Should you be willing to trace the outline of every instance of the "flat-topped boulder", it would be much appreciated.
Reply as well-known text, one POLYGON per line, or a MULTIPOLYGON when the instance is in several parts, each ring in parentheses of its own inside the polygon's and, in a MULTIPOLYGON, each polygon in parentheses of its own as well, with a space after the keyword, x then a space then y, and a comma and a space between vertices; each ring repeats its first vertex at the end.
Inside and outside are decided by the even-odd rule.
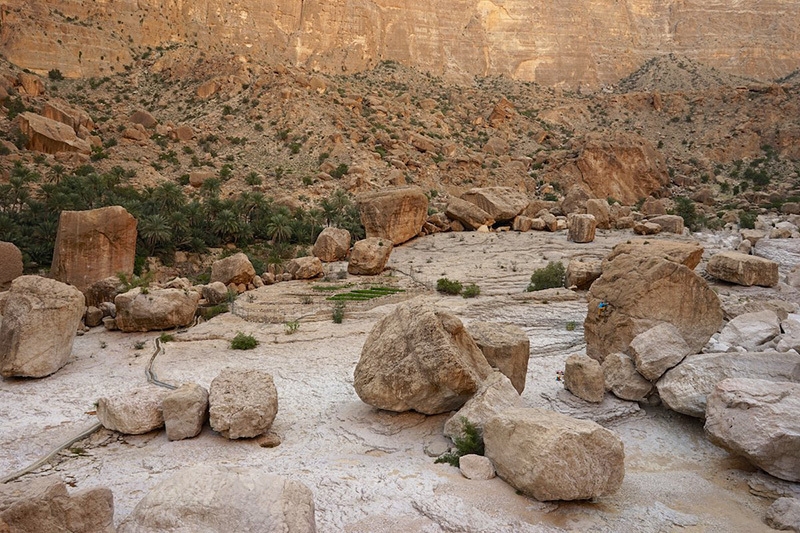
POLYGON ((717 253, 711 258, 706 266, 706 273, 718 279, 732 283, 745 286, 757 285, 767 287, 771 287, 777 284, 779 280, 778 263, 764 258, 731 251, 717 253))
POLYGON ((498 186, 494 187, 474 188, 460 195, 460 198, 477 206, 487 213, 497 222, 504 222, 512 220, 518 215, 523 212, 528 205, 530 200, 524 193, 509 187, 503 187, 498 186))
POLYGON ((632 239, 615 245, 605 260, 610 261, 620 255, 635 255, 645 257, 659 257, 682 264, 692 270, 700 263, 704 250, 702 246, 696 241, 685 242, 659 239, 657 240, 632 239))
POLYGON ((97 416, 102 425, 107 429, 125 434, 142 434, 164 427, 164 419, 162 409, 162 401, 170 393, 169 389, 153 385, 147 385, 100 398, 97 403, 97 416))
POLYGON ((362 194, 355 199, 360 212, 361 221, 365 228, 367 238, 378 238, 387 239, 395 245, 401 244, 415 237, 419 234, 428 215, 428 199, 419 187, 402 187, 398 188, 386 189, 362 194))
POLYGON ((123 332, 162 330, 188 326, 193 322, 200 298, 200 293, 193 291, 178 289, 149 289, 137 287, 115 297, 116 315, 116 325, 123 332))

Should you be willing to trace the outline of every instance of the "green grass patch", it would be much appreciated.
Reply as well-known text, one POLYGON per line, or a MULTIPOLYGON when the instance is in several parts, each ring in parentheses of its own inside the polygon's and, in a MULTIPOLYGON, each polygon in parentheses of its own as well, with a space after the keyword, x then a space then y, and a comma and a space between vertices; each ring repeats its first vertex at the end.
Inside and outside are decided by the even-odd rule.
POLYGON ((364 289, 355 289, 351 291, 334 295, 327 298, 327 300, 334 301, 365 301, 384 296, 405 292, 403 289, 380 286, 364 289))
POLYGON ((249 350, 254 348, 260 343, 251 335, 246 335, 239 331, 231 341, 231 349, 240 350, 249 350))

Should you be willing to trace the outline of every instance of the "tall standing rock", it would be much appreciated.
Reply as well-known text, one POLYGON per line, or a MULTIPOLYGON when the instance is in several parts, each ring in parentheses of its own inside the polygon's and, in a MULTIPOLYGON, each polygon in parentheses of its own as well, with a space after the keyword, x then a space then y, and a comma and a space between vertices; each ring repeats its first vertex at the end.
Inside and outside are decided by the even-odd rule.
POLYGON ((437 414, 460 408, 477 390, 480 384, 492 371, 484 356, 459 319, 449 313, 438 311, 423 302, 414 301, 401 304, 376 324, 367 338, 354 374, 354 387, 361 400, 377 408, 399 412, 414 410, 424 414, 437 414))
POLYGON ((61 211, 51 272, 55 279, 71 284, 83 291, 95 282, 121 272, 130 276, 133 272, 137 235, 137 220, 121 206, 111 206, 87 211, 61 211))
POLYGON ((530 340, 525 331, 515 325, 486 322, 471 322, 468 327, 469 332, 491 366, 496 368, 509 378, 517 392, 521 395, 525 388, 530 352, 530 340))
POLYGON ((588 312, 584 324, 584 330, 588 355, 602 362, 606 355, 616 352, 626 352, 633 338, 661 322, 672 324, 678 330, 688 346, 690 354, 699 352, 709 339, 720 327, 723 317, 719 299, 702 278, 682 264, 668 260, 659 255, 649 257, 640 253, 618 254, 613 260, 604 262, 603 273, 590 287, 588 298, 588 312))
POLYGON ((13 281, 5 303, 3 319, 0 325, 0 372, 3 376, 42 377, 52 374, 65 365, 71 353, 76 332, 84 312, 84 296, 75 288, 57 281, 37 276, 21 276, 13 281))
POLYGON ((419 234, 428 214, 428 199, 419 187, 402 187, 401 188, 387 189, 361 194, 356 199, 360 213, 361 221, 365 228, 367 238, 376 237, 390 240, 396 246, 411 239, 419 234))

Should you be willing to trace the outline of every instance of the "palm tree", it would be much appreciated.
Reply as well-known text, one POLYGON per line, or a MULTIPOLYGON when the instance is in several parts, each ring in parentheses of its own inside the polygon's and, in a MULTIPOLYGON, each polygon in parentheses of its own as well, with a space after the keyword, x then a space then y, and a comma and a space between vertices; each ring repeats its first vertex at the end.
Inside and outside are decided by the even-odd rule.
POLYGON ((139 219, 137 228, 139 237, 145 246, 148 256, 154 255, 157 248, 161 245, 171 242, 173 235, 171 228, 167 219, 162 214, 144 215, 139 219))
POLYGON ((270 217, 270 219, 266 227, 267 233, 274 242, 279 243, 289 242, 293 235, 292 220, 288 213, 288 210, 284 207, 282 207, 270 217))

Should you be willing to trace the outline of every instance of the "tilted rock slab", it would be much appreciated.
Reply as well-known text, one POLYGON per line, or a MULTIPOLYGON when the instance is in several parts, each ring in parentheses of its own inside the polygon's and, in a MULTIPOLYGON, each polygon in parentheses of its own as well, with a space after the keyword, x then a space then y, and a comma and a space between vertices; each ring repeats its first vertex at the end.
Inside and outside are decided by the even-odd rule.
POLYGON ((691 349, 684 340, 676 327, 668 323, 660 323, 631 339, 629 351, 634 358, 636 369, 643 377, 651 381, 656 381, 669 369, 675 366, 691 353, 691 349))
POLYGON ((494 464, 499 476, 521 492, 541 501, 590 499, 613 493, 620 487, 624 477, 624 444, 617 435, 592 421, 580 420, 548 410, 533 408, 510 409, 489 420, 484 429, 485 454, 494 464))
POLYGON ((77 329, 83 316, 85 299, 82 293, 75 288, 55 280, 34 276, 20 276, 13 281, 5 299, 2 321, 0 325, 0 375, 7 377, 43 377, 52 374, 64 366, 70 357, 77 329))
POLYGON ((730 346, 742 347, 748 350, 753 350, 758 346, 772 339, 781 333, 781 320, 773 310, 764 310, 759 312, 745 313, 737 316, 724 326, 719 336, 719 341, 730 346))
POLYGON ((136 388, 110 396, 100 398, 97 403, 97 416, 102 425, 107 429, 125 434, 143 434, 163 427, 164 423, 162 408, 162 402, 171 390, 153 385, 136 388))
POLYGON ((687 242, 664 240, 631 239, 631 240, 615 245, 610 254, 604 260, 608 262, 621 255, 637 255, 645 258, 654 257, 659 257, 682 264, 693 271, 700 262, 705 249, 696 241, 687 242))
POLYGON ((460 198, 477 206, 487 213, 497 222, 504 222, 512 220, 518 215, 523 212, 528 205, 530 201, 524 193, 510 187, 498 187, 473 188, 462 194, 460 198))
POLYGON ((255 370, 246 370, 224 369, 211 383, 209 393, 209 404, 210 424, 213 429, 229 439, 250 438, 263 434, 271 427, 278 410, 278 397, 271 373, 255 370))
POLYGON ((500 372, 496 371, 483 381, 477 392, 463 406, 459 411, 445 422, 443 431, 444 435, 452 439, 463 436, 463 424, 464 418, 482 432, 486 421, 507 409, 513 408, 524 407, 520 394, 505 375, 500 372))
POLYGON ((699 352, 721 325, 723 317, 719 299, 704 280, 684 265, 658 256, 648 256, 636 253, 618 255, 604 264, 602 276, 591 285, 588 297, 588 311, 584 327, 588 355, 602 361, 608 353, 626 352, 633 338, 659 323, 666 322, 675 326, 693 353, 699 352))
POLYGON ((648 219, 648 222, 657 224, 662 227, 662 231, 677 234, 679 235, 683 233, 684 229, 684 221, 682 217, 678 215, 661 215, 648 219))
POLYGON ((800 355, 790 352, 754 352, 706 353, 689 355, 676 367, 667 371, 657 383, 658 392, 664 404, 672 410, 691 416, 702 418, 706 412, 706 398, 718 383, 729 378, 744 378, 759 379, 777 382, 789 382, 800 383, 800 355))
POLYGON ((316 532, 313 493, 302 483, 255 468, 238 468, 208 465, 200 465, 183 469, 155 486, 136 506, 129 516, 119 526, 118 533, 160 533, 167 531, 174 533, 226 533, 246 531, 264 533, 312 533, 316 532))
POLYGON ((419 301, 411 301, 399 305, 375 325, 364 344, 354 375, 354 389, 363 402, 378 408, 398 412, 414 410, 424 414, 438 414, 460 408, 478 389, 481 383, 492 371, 483 354, 458 318, 446 312, 438 311, 432 306, 419 301))
POLYGON ((774 529, 779 530, 800 531, 800 499, 785 497, 781 497, 776 500, 767 510, 765 518, 766 523, 774 529))
POLYGON ((394 245, 399 245, 415 237, 419 234, 428 215, 428 199, 419 187, 401 187, 392 189, 387 189, 361 194, 355 199, 360 212, 361 221, 365 228, 367 238, 376 237, 390 240, 394 245))
POLYGON ((114 508, 112 491, 104 487, 91 488, 69 493, 66 485, 59 477, 49 476, 44 478, 36 478, 14 483, 0 484, 0 531, 18 533, 58 533, 62 532, 77 533, 114 533, 114 508))
POLYGON ((128 332, 160 330, 189 326, 193 321, 201 295, 194 291, 175 289, 151 289, 147 290, 137 287, 125 293, 117 295, 115 299, 116 313, 116 324, 121 331, 128 332))
POLYGON ((565 284, 567 288, 574 287, 578 290, 587 290, 595 280, 599 278, 602 273, 602 261, 595 259, 584 259, 586 260, 571 259, 566 269, 565 284))
POLYGON ((375 275, 379 274, 384 270, 393 249, 392 241, 388 239, 374 237, 361 240, 356 242, 353 247, 348 265, 348 273, 355 275, 375 275))
POLYGON ((111 206, 87 211, 62 211, 60 215, 51 271, 52 276, 60 281, 71 284, 83 291, 96 282, 123 272, 128 277, 133 274, 137 237, 137 220, 121 206, 111 206))
POLYGON ((312 249, 312 254, 324 262, 330 262, 339 261, 345 259, 350 250, 351 238, 350 232, 345 229, 330 227, 326 227, 318 236, 312 249))
POLYGON ((445 213, 448 218, 455 220, 463 224, 465 228, 476 230, 483 225, 490 226, 494 224, 495 220, 491 215, 476 205, 468 201, 453 197, 448 202, 445 213))
POLYGON ((525 331, 515 325, 489 322, 471 322, 467 327, 470 334, 490 365, 496 368, 508 377, 516 390, 521 395, 525 388, 530 352, 530 340, 525 331))
POLYGON ((232 283, 235 284, 248 284, 256 274, 255 269, 246 254, 240 252, 230 256, 219 260, 212 263, 212 269, 210 282, 220 281, 227 286, 232 283))
POLYGON ((706 273, 718 279, 745 286, 757 285, 767 287, 771 287, 777 284, 779 280, 778 263, 767 259, 737 252, 722 252, 713 256, 706 266, 706 273))
POLYGON ((208 415, 208 393, 205 388, 195 383, 187 383, 168 393, 162 400, 162 410, 167 437, 170 440, 180 440, 197 436, 201 431, 208 415))
POLYGON ((31 112, 24 112, 19 115, 15 121, 20 130, 28 139, 26 149, 49 154, 55 154, 61 152, 75 152, 87 154, 91 153, 91 146, 89 142, 78 137, 72 128, 62 123, 31 112))
POLYGON ((800 483, 800 384, 741 378, 722 380, 707 398, 705 430, 710 440, 733 454, 743 456, 755 465, 777 478, 800 483))
POLYGON ((631 401, 642 401, 653 391, 654 385, 646 379, 636 370, 634 361, 626 354, 618 352, 607 355, 601 366, 603 372, 606 390, 610 391, 618 398, 631 401))

